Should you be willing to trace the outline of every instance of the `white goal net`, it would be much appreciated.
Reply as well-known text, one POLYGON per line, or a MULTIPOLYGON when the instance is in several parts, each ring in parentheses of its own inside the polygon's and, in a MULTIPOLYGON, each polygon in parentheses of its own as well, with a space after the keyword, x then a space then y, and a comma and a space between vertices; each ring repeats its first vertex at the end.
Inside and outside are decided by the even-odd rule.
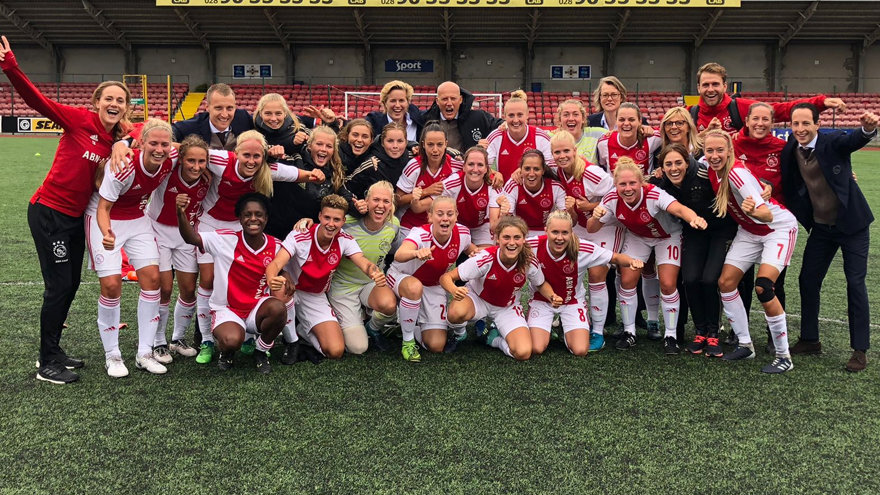
MULTIPOLYGON (((344 94, 344 112, 349 119, 364 116, 371 112, 381 110, 380 97, 380 92, 369 92, 347 91, 344 94)), ((472 108, 478 108, 500 118, 502 110, 502 93, 474 93, 475 100, 472 108)), ((436 93, 413 93, 412 103, 424 110, 429 109, 436 99, 436 93)))

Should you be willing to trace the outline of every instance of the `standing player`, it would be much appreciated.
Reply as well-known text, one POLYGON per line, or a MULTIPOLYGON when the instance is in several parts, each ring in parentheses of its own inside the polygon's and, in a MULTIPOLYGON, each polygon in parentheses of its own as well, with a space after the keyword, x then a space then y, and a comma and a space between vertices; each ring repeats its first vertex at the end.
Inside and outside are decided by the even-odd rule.
POLYGON ((491 185, 490 176, 491 171, 488 166, 488 154, 484 148, 478 146, 468 149, 463 156, 464 165, 462 170, 443 180, 443 195, 455 198, 459 222, 470 230, 472 241, 477 247, 487 247, 494 244, 490 230, 490 204, 497 203, 497 198, 500 192, 491 185))
MULTIPOLYGON (((604 249, 618 253, 622 247, 625 230, 622 226, 613 224, 605 225, 597 232, 589 233, 586 228, 593 209, 600 204, 603 196, 614 189, 614 181, 601 167, 587 163, 582 157, 577 155, 573 138, 568 133, 557 133, 551 140, 551 147, 557 167, 557 175, 566 192, 565 205, 570 215, 577 220, 572 230, 578 238, 587 240, 604 249)), ((608 281, 615 279, 609 276, 610 264, 600 264, 589 267, 590 315, 592 325, 590 336, 590 352, 596 352, 604 347, 604 328, 609 309, 610 301, 616 301, 613 283, 609 286, 608 281)))
MULTIPOLYGON (((385 276, 379 268, 364 256, 360 247, 353 237, 342 231, 349 203, 339 195, 331 194, 322 199, 318 222, 305 232, 291 232, 282 244, 283 248, 266 268, 266 276, 272 290, 281 290, 288 285, 287 277, 277 275, 283 268, 291 277, 291 281, 296 289, 293 306, 288 304, 288 321, 291 326, 298 316, 297 334, 306 338, 318 352, 332 359, 342 358, 345 348, 343 332, 327 298, 332 276, 343 257, 349 258, 354 265, 375 283, 377 289, 385 287, 385 276)), ((288 326, 285 330, 285 339, 289 344, 296 339, 288 326)), ((389 309, 383 304, 382 309, 389 309)))
POLYGON ((37 379, 56 384, 66 384, 78 381, 78 375, 70 370, 83 367, 83 361, 68 356, 60 346, 62 328, 79 286, 86 243, 83 225, 83 215, 94 189, 93 180, 99 164, 109 157, 112 143, 127 133, 130 126, 128 120, 130 93, 123 82, 105 81, 94 90, 91 101, 95 111, 60 104, 44 97, 20 69, 6 37, 0 38, 0 66, 15 89, 27 105, 59 125, 64 130, 49 172, 41 185, 30 200, 27 217, 40 265, 45 287, 40 315, 40 350, 37 379))
POLYGON ((497 245, 484 250, 451 271, 440 276, 440 284, 453 298, 448 311, 447 320, 450 325, 463 325, 472 320, 481 320, 487 317, 493 317, 495 324, 486 336, 486 343, 492 347, 498 348, 507 355, 517 360, 528 360, 532 353, 532 340, 522 307, 518 299, 519 293, 527 280, 555 309, 564 302, 546 281, 525 239, 529 229, 523 220, 517 217, 505 217, 500 220, 494 231, 497 245), (465 287, 456 286, 457 281, 467 282, 465 287))
POLYGON ((219 351, 218 368, 224 372, 232 367, 235 352, 241 348, 247 334, 256 335, 254 354, 257 370, 265 375, 271 372, 268 354, 286 321, 285 305, 281 300, 289 296, 277 289, 272 296, 267 295, 267 282, 264 270, 282 246, 279 240, 263 233, 268 215, 268 199, 262 194, 251 192, 242 195, 234 204, 234 214, 239 218, 241 228, 237 231, 222 229, 212 232, 196 233, 190 224, 185 210, 190 200, 181 196, 177 200, 179 231, 182 238, 202 251, 210 252, 217 268, 216 288, 211 297, 212 334, 216 339, 219 351))
POLYGON ((521 157, 525 151, 536 149, 543 154, 546 163, 552 164, 552 156, 550 152, 549 134, 544 130, 528 124, 529 109, 527 105, 525 92, 521 90, 512 91, 510 98, 505 104, 503 112, 506 125, 506 129, 496 129, 489 134, 487 139, 488 145, 487 149, 490 163, 502 176, 505 181, 511 178, 512 173, 518 168, 521 157))
POLYGON ((452 267, 462 253, 469 255, 475 251, 469 231, 465 226, 456 223, 457 218, 456 201, 449 196, 439 196, 430 204, 429 215, 430 223, 412 229, 403 241, 394 256, 394 261, 388 272, 388 284, 400 299, 398 315, 403 336, 402 354, 404 359, 411 362, 419 362, 421 358, 415 339, 430 352, 442 352, 447 342, 451 353, 466 336, 464 324, 450 325, 452 332, 447 336, 447 297, 440 284, 440 277, 452 267))
POLYGON ((642 173, 648 175, 654 168, 653 158, 655 153, 661 146, 661 139, 657 131, 652 135, 645 135, 641 125, 642 115, 637 105, 628 102, 622 104, 617 113, 617 130, 599 140, 598 147, 598 164, 608 171, 613 172, 619 159, 623 157, 629 157, 642 169, 642 173))
POLYGON ((135 366, 155 374, 164 374, 168 370, 154 358, 152 348, 159 321, 159 252, 150 221, 144 211, 151 195, 171 172, 177 161, 178 153, 171 146, 171 125, 158 119, 149 119, 141 130, 142 150, 134 155, 130 166, 118 173, 107 168, 99 189, 90 202, 87 211, 85 225, 89 246, 91 264, 100 279, 101 293, 98 306, 97 325, 105 353, 107 374, 115 379, 130 374, 124 363, 119 347, 120 302, 122 283, 119 267, 122 261, 120 250, 125 248, 136 271, 141 290, 138 302, 138 346, 135 366))
POLYGON ((775 294, 775 282, 780 272, 789 264, 796 242, 798 229, 795 217, 787 210, 772 199, 766 202, 761 198, 761 185, 743 165, 735 160, 731 136, 722 130, 716 129, 707 132, 704 138, 705 159, 709 166, 709 179, 716 192, 715 210, 719 216, 730 214, 740 226, 728 252, 718 283, 724 310, 740 343, 733 352, 725 354, 724 360, 750 359, 755 355, 749 332, 748 317, 737 287, 745 272, 756 263, 760 262, 755 283, 756 295, 763 306, 767 323, 774 340, 776 358, 761 370, 766 373, 781 373, 794 369, 789 352, 785 311, 775 294))
MULTIPOLYGON (((675 217, 680 218, 696 229, 705 229, 706 221, 692 210, 677 201, 663 190, 645 183, 641 168, 625 156, 618 161, 614 174, 616 190, 609 193, 603 198, 602 204, 596 207, 588 223, 588 231, 597 232, 607 223, 618 222, 628 229, 623 249, 624 253, 644 262, 654 253, 660 282, 661 300, 665 327, 664 350, 667 354, 677 354, 679 350, 676 333, 679 299, 677 281, 680 263, 681 227, 675 217)), ((615 346, 622 351, 635 346, 635 310, 637 302, 636 286, 642 270, 620 270, 620 286, 618 294, 620 300, 624 335, 615 346)))
POLYGON ((564 210, 555 210, 548 217, 545 236, 527 238, 527 243, 535 256, 539 267, 554 293, 562 297, 562 305, 556 308, 539 292, 532 288, 528 320, 532 342, 532 353, 542 354, 549 344, 552 319, 559 314, 564 334, 563 339, 570 352, 577 356, 585 356, 590 348, 588 310, 585 291, 582 281, 588 269, 599 266, 605 267, 610 263, 639 270, 643 263, 624 254, 614 253, 591 242, 579 238, 573 231, 572 217, 564 210))
POLYGON ((154 343, 153 353, 156 360, 165 365, 173 361, 169 351, 188 357, 195 356, 198 352, 185 341, 185 334, 196 308, 196 289, 198 269, 195 247, 186 243, 180 235, 177 224, 176 203, 178 197, 185 197, 188 201, 185 211, 189 223, 195 228, 202 211, 201 205, 211 184, 210 176, 205 173, 209 154, 207 145, 198 135, 191 135, 184 139, 178 150, 179 157, 177 166, 160 185, 153 194, 146 210, 147 215, 151 221, 159 252, 159 282, 160 288, 159 323, 154 343), (165 337, 165 331, 169 314, 169 306, 175 275, 179 291, 174 310, 173 330, 170 349, 165 337))
POLYGON ((504 185, 503 192, 494 203, 490 203, 490 220, 494 226, 499 218, 505 215, 517 215, 525 221, 529 229, 529 236, 540 235, 543 231, 546 220, 550 212, 556 209, 566 209, 565 200, 565 191, 560 183, 554 180, 549 168, 544 159, 544 154, 537 150, 526 150, 520 159, 519 167, 520 173, 519 179, 521 184, 514 178, 509 179, 504 185))

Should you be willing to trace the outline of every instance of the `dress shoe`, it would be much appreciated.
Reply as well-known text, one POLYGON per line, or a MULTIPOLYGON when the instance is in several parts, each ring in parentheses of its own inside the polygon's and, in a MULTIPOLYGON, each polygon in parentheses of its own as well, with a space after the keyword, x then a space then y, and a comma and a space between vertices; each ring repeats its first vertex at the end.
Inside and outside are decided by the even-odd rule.
POLYGON ((799 340, 790 350, 791 354, 796 355, 817 355, 822 354, 822 347, 820 341, 809 341, 799 340))
POLYGON ((845 365, 845 369, 850 372, 858 372, 862 371, 866 368, 867 362, 866 353, 863 351, 855 350, 849 360, 845 365))

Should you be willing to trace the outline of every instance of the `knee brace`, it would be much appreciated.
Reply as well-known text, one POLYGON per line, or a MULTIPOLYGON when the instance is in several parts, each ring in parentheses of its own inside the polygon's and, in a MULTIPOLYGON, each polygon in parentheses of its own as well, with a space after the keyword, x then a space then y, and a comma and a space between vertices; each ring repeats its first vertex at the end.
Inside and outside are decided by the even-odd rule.
POLYGON ((761 292, 756 292, 758 300, 762 303, 766 303, 772 300, 776 297, 774 283, 769 278, 763 277, 758 277, 755 281, 755 289, 761 288, 761 292))

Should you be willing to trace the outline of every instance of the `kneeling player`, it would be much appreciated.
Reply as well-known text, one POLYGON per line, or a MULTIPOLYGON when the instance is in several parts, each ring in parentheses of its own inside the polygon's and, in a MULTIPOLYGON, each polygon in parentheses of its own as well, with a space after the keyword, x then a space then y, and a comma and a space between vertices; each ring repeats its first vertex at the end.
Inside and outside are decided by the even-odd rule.
POLYGON ((212 319, 212 333, 219 351, 218 368, 224 371, 231 368, 235 351, 240 349, 247 333, 256 334, 256 349, 253 354, 258 371, 265 374, 272 372, 267 355, 286 322, 285 305, 281 298, 287 297, 278 291, 272 296, 266 295, 265 268, 281 249, 281 241, 263 233, 268 217, 268 199, 260 193, 245 193, 235 204, 234 213, 238 217, 242 230, 238 232, 225 229, 209 232, 195 233, 185 212, 189 199, 181 197, 177 202, 177 213, 180 233, 184 240, 212 256, 215 267, 215 288, 210 299, 212 319))

